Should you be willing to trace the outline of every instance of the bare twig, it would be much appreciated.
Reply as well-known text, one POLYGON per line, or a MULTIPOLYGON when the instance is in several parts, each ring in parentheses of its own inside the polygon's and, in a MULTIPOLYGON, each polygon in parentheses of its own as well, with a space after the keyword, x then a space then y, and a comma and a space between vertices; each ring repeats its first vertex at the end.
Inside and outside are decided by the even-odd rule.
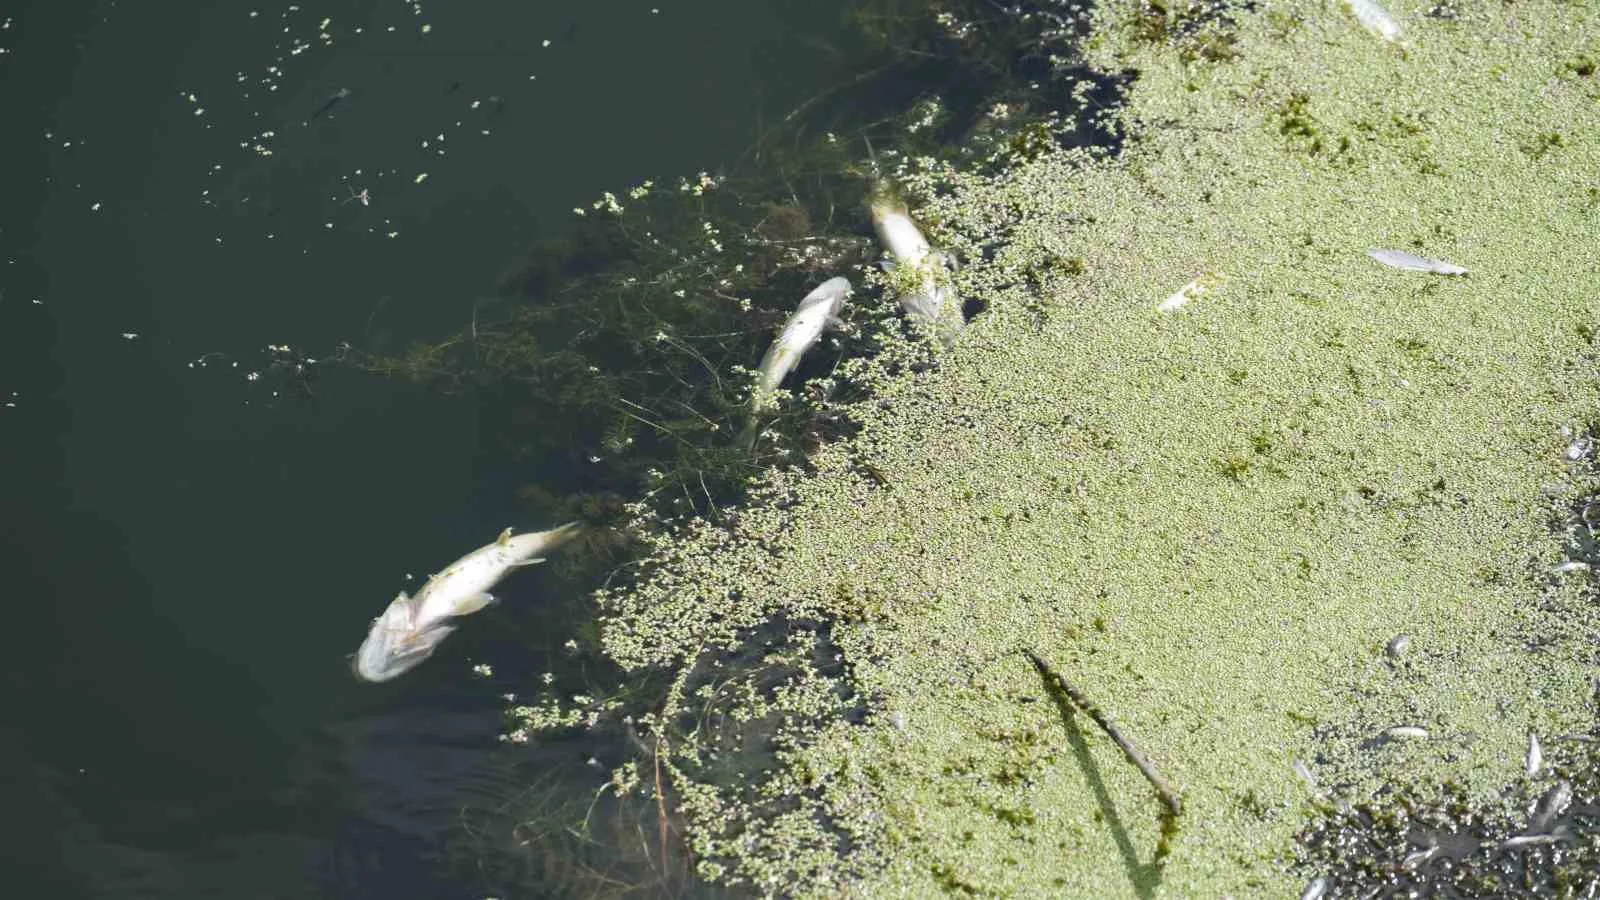
POLYGON ((658 835, 662 878, 664 884, 668 876, 668 843, 669 823, 662 783, 660 754, 661 750, 661 740, 658 734, 653 755, 654 763, 655 794, 658 808, 658 835))
POLYGON ((1065 695, 1074 707, 1088 715, 1113 741, 1152 784, 1169 813, 1174 819, 1181 814, 1181 803, 1178 793, 1136 746, 1117 729, 1106 714, 1081 691, 1058 673, 1039 655, 1029 648, 1023 648, 1023 652, 1046 681, 1065 695))

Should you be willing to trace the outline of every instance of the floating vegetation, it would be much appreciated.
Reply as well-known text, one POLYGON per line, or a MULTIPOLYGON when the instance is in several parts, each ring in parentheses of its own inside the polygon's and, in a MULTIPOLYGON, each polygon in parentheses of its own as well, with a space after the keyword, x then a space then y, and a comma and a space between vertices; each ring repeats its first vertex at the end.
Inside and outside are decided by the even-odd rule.
MULTIPOLYGON (((595 580, 600 620, 577 657, 601 663, 592 688, 554 683, 511 713, 507 740, 538 745, 576 729, 621 728, 634 752, 604 761, 622 795, 656 803, 654 849, 677 848, 699 879, 763 894, 1108 892, 1127 896, 1240 894, 1334 896, 1380 856, 1369 844, 1336 841, 1316 872, 1287 867, 1310 803, 1380 792, 1421 817, 1437 784, 1457 784, 1469 806, 1507 778, 1529 729, 1555 735, 1584 709, 1590 642, 1570 579, 1550 588, 1547 504, 1577 496, 1551 432, 1590 406, 1597 375, 1583 260, 1549 252, 1592 231, 1589 209, 1574 210, 1594 148, 1571 139, 1558 148, 1574 165, 1532 172, 1534 153, 1488 137, 1510 109, 1534 132, 1582 133, 1595 112, 1579 93, 1534 97, 1530 60, 1564 58, 1600 28, 1584 11, 1517 8, 1522 43, 1503 41, 1510 12, 1496 8, 1403 56, 1347 27, 1344 12, 1306 1, 1268 12, 1237 6, 1104 5, 1092 22, 1045 2, 1018 13, 979 2, 921 20, 909 2, 864 5, 867 41, 889 51, 836 91, 805 104, 753 146, 750 167, 607 195, 578 211, 574 237, 537 250, 506 279, 506 295, 458 336, 401 354, 368 356, 371 368, 498 397, 513 440, 551 481, 579 480, 583 497, 528 496, 548 516, 586 503, 637 541, 622 569, 595 580), (952 281, 987 310, 946 355, 908 336, 877 273, 865 198, 877 175, 895 179, 929 239, 965 264, 952 281), (1130 811, 1129 796, 1154 806, 1140 772, 1081 740, 1050 740, 1059 723, 1020 644, 1116 695, 1118 722, 1183 790, 1184 831, 1130 811), (844 313, 857 335, 810 351, 754 457, 727 437, 747 413, 754 362, 804 292, 841 273, 863 287, 844 313), (1349 265, 1372 234, 1422 220, 1442 233, 1470 211, 1502 238, 1477 244, 1483 270, 1505 274, 1476 289, 1349 265), (1152 318, 1149 306, 1184 272, 1228 271, 1230 301, 1152 318), (1126 111, 1082 116, 1118 80, 1072 75, 1084 32, 1101 73, 1141 72, 1126 111), (892 92, 919 73, 989 72, 972 86, 892 92), (1525 635, 1538 657, 1506 651, 1504 634, 1525 635), (1075 144, 1088 132, 1107 137, 1099 153, 1075 144)), ((1549 739, 1547 786, 1524 820, 1495 819, 1471 852, 1565 854, 1594 795, 1549 739)), ((1444 838, 1405 851, 1448 857, 1444 838)))
MULTIPOLYGON (((539 480, 519 488, 531 520, 583 519, 599 525, 560 559, 566 584, 625 592, 658 576, 633 560, 705 521, 730 522, 744 515, 733 506, 769 467, 801 470, 815 452, 856 430, 848 407, 872 399, 885 374, 927 370, 933 352, 895 309, 892 276, 879 272, 868 199, 886 179, 898 185, 906 213, 928 203, 949 171, 1000 171, 1073 145, 1111 142, 1106 114, 1126 79, 1095 74, 1082 65, 1075 42, 1086 26, 1080 9, 1052 1, 1017 5, 881 1, 855 11, 859 44, 840 48, 857 74, 794 109, 756 137, 742 161, 722 171, 643 181, 574 209, 567 232, 529 248, 457 333, 402 349, 356 347, 348 357, 365 370, 487 400, 497 437, 539 480), (845 320, 801 357, 791 378, 762 385, 758 359, 794 313, 795 298, 843 277, 860 285, 852 303, 828 310, 845 320), (751 444, 736 438, 759 405, 762 431, 751 444)), ((823 821, 836 851, 865 843, 877 824, 839 812, 862 773, 787 772, 771 780, 750 773, 790 763, 816 726, 871 715, 870 698, 838 693, 840 652, 824 623, 800 613, 774 617, 736 646, 706 647, 663 677, 618 671, 594 624, 579 625, 560 668, 533 691, 510 696, 505 740, 537 751, 566 742, 597 742, 595 793, 555 780, 473 820, 492 887, 544 879, 577 893, 624 893, 644 884, 668 894, 682 890, 686 874, 775 891, 789 874, 749 870, 748 835, 735 823, 720 831, 698 815, 719 789, 737 792, 740 806, 786 822, 823 821)), ((540 610, 540 620, 565 628, 594 614, 585 601, 540 610)), ((882 615, 882 599, 865 589, 842 601, 860 622, 882 615)), ((945 292, 957 278, 941 261, 936 278, 945 292)), ((958 319, 965 310, 954 301, 942 312, 958 319)), ((939 242, 941 222, 920 223, 939 242)), ((368 202, 351 185, 348 202, 368 202)))

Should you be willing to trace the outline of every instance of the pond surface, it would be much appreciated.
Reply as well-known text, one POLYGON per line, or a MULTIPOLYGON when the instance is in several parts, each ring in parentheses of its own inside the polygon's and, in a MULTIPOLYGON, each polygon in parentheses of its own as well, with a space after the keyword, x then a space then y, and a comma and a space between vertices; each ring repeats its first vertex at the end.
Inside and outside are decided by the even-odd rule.
POLYGON ((529 243, 552 235, 601 192, 732 164, 762 126, 841 78, 831 46, 845 27, 842 2, 789 2, 370 2, 161 4, 40 0, 0 14, 0 173, 0 559, 9 582, 1 753, 17 896, 218 897, 481 897, 487 891, 441 861, 464 807, 502 802, 543 760, 496 742, 508 673, 539 673, 505 607, 535 603, 556 584, 538 571, 507 582, 502 600, 416 672, 385 686, 356 683, 346 658, 395 591, 510 525, 530 529, 506 484, 539 479, 497 454, 483 410, 470 395, 440 396, 330 366, 308 382, 293 367, 350 345, 394 349, 459 329, 529 243))

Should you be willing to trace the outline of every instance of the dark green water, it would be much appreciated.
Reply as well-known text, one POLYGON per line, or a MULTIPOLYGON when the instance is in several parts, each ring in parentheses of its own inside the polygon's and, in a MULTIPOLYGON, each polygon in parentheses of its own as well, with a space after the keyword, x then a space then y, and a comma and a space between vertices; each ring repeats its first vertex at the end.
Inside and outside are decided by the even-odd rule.
MULTIPOLYGON (((845 2, 427 2, 328 0, 186 4, 37 0, 0 14, 0 520, 6 623, 0 762, 7 884, 31 897, 483 897, 484 890, 437 865, 438 848, 466 805, 496 802, 540 759, 496 742, 504 684, 472 675, 473 662, 538 672, 541 661, 520 658, 513 612, 491 611, 414 673, 386 686, 357 684, 345 659, 404 580, 489 540, 501 527, 540 528, 554 523, 523 521, 471 396, 439 397, 334 368, 312 384, 312 398, 274 397, 286 383, 266 367, 268 343, 320 357, 341 342, 393 347, 456 330, 530 241, 552 234, 601 191, 717 168, 741 156, 759 126, 841 77, 830 65, 845 2), (313 119, 338 89, 350 94, 313 119)), ((504 605, 536 604, 553 583, 536 571, 506 584, 504 605)))

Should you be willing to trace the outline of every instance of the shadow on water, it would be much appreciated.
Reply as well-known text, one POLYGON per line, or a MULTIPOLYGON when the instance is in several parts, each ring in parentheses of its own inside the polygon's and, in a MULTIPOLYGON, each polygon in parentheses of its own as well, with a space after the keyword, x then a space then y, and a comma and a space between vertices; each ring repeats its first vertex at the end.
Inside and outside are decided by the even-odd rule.
POLYGON ((1083 731, 1078 724, 1078 713, 1067 696, 1050 679, 1045 679, 1045 686, 1061 718, 1073 753, 1095 798, 1103 819, 1126 869, 1130 884, 1139 898, 1152 898, 1161 884, 1165 857, 1159 847, 1152 849, 1150 862, 1143 862, 1106 784, 1083 731))

